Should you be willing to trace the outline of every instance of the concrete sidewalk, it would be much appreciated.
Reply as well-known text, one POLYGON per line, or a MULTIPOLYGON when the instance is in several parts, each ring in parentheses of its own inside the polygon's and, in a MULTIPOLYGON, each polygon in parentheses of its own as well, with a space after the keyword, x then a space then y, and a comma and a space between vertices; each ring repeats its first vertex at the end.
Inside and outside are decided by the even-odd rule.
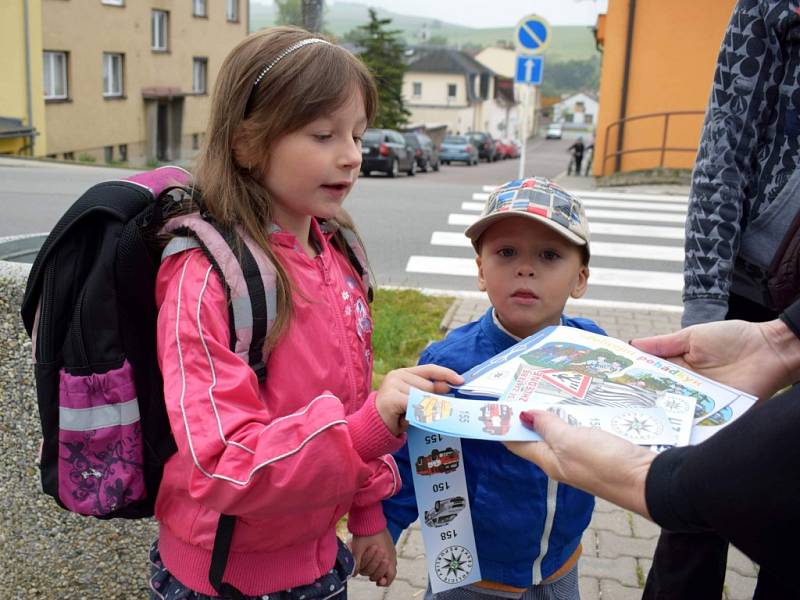
MULTIPOLYGON (((581 598, 585 600, 629 600, 640 599, 660 530, 657 526, 643 518, 598 499, 591 523, 583 538, 583 556, 579 562, 581 598)), ((427 578, 423 546, 419 525, 415 525, 403 534, 398 543, 398 576, 390 588, 378 588, 362 576, 349 583, 349 600, 406 600, 423 599, 427 578)), ((680 312, 641 309, 631 310, 584 303, 567 307, 567 315, 592 318, 612 336, 624 340, 674 331, 680 328, 680 312)), ((752 598, 756 583, 757 567, 736 549, 730 547, 724 598, 728 600, 743 600, 752 598)), ((488 300, 457 299, 446 315, 443 326, 450 330, 478 318, 488 307, 488 300)))

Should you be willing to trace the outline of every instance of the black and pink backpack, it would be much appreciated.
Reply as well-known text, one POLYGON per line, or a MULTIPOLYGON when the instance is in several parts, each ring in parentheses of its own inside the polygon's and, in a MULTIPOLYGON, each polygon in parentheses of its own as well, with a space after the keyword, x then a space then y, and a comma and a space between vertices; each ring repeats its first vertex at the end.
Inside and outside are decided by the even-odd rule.
MULTIPOLYGON (((201 248, 219 274, 228 295, 231 327, 230 347, 252 367, 261 382, 267 376, 264 343, 276 315, 275 270, 251 239, 236 228, 223 228, 200 209, 167 219, 173 206, 192 204, 191 175, 178 167, 164 167, 126 179, 101 183, 86 191, 61 218, 44 243, 32 267, 20 313, 32 343, 39 412, 43 436, 40 465, 43 490, 69 511, 100 518, 139 518, 152 516, 165 461, 176 451, 164 403, 163 384, 156 357, 156 330, 155 279, 161 259, 191 248, 201 248), (168 233, 167 245, 156 243, 168 233)), ((212 584, 220 591, 232 592, 221 582, 235 519, 222 515, 215 546, 224 546, 222 560, 212 560, 212 584)), ((371 292, 364 250, 353 231, 341 227, 336 233, 349 258, 371 292)))

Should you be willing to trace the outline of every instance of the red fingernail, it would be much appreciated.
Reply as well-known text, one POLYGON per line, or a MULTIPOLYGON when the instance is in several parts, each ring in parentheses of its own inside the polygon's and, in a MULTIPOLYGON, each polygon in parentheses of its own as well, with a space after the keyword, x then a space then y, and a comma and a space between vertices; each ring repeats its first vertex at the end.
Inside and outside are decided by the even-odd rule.
POLYGON ((527 426, 532 427, 534 424, 534 417, 532 413, 528 412, 521 412, 520 417, 521 421, 527 426))

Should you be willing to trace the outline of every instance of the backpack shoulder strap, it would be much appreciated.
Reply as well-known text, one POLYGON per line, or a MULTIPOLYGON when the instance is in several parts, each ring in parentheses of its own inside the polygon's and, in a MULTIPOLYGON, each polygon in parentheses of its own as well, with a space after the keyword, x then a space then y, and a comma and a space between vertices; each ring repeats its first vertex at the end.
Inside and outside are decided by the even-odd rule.
POLYGON ((374 291, 365 250, 361 242, 359 237, 354 230, 344 225, 325 221, 321 223, 323 230, 334 232, 334 236, 339 237, 343 242, 342 246, 346 249, 346 256, 362 280, 364 287, 367 291, 367 300, 371 303, 373 299, 374 291))
POLYGON ((223 227, 198 212, 171 218, 164 226, 164 232, 177 235, 165 247, 162 258, 193 248, 200 248, 220 277, 229 300, 230 348, 251 366, 261 383, 265 378, 267 357, 264 351, 264 344, 274 324, 276 312, 276 287, 274 267, 250 238, 240 231, 223 227))

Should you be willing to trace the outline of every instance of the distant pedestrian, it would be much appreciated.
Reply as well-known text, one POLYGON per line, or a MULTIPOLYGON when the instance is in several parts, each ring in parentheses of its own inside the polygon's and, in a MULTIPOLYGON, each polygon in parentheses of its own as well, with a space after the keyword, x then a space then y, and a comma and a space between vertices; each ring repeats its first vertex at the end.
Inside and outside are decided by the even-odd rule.
POLYGON ((567 150, 571 152, 573 160, 570 164, 570 168, 568 168, 568 175, 572 175, 574 167, 574 172, 577 176, 581 174, 581 169, 585 148, 582 137, 578 137, 576 141, 567 150))
MULTIPOLYGON (((358 570, 380 585, 389 585, 396 572, 395 548, 385 527, 380 501, 395 492, 398 473, 389 453, 402 445, 408 385, 444 392, 449 386, 428 379, 462 380, 454 372, 432 365, 389 372, 378 392, 371 392, 372 330, 367 285, 346 256, 340 229, 344 215, 341 205, 356 180, 361 162, 361 138, 376 108, 377 94, 371 73, 349 51, 300 29, 284 27, 258 31, 241 41, 220 66, 205 144, 196 171, 197 191, 210 224, 242 231, 250 261, 274 265, 278 302, 263 383, 230 340, 234 313, 249 315, 251 306, 225 288, 206 254, 196 247, 166 256, 157 274, 158 358, 164 380, 164 399, 178 450, 166 463, 156 503, 159 537, 150 550, 151 598, 274 598, 282 600, 346 598, 347 580, 358 570), (336 537, 336 524, 348 512, 348 527, 354 538, 350 548, 336 537), (235 518, 228 554, 217 550, 225 541, 223 516, 235 518)), ((258 284, 242 281, 245 291, 258 284)))

